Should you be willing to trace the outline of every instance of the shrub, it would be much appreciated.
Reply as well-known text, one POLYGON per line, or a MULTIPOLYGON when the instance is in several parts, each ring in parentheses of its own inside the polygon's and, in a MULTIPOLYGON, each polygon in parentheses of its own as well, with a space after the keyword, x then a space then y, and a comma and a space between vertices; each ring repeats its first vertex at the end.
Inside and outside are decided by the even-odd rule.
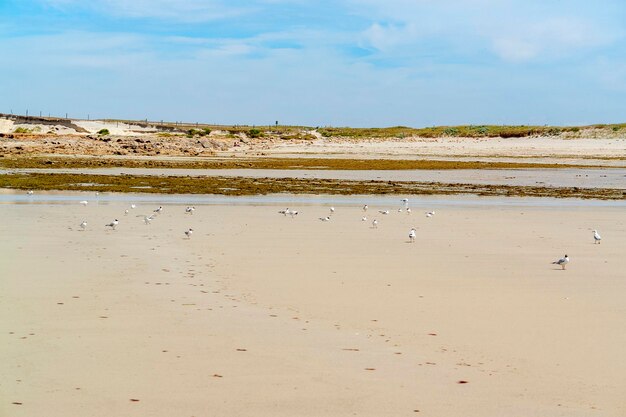
POLYGON ((20 127, 19 127, 14 130, 14 133, 23 134, 31 133, 31 130, 26 128, 20 127))
POLYGON ((456 128, 447 128, 444 130, 444 134, 448 136, 458 136, 459 132, 460 131, 456 128))
POLYGON ((262 136, 262 132, 258 129, 250 129, 248 132, 248 136, 252 138, 257 138, 262 136))
POLYGON ((105 128, 100 130, 97 133, 100 135, 109 135, 110 133, 108 129, 105 128))

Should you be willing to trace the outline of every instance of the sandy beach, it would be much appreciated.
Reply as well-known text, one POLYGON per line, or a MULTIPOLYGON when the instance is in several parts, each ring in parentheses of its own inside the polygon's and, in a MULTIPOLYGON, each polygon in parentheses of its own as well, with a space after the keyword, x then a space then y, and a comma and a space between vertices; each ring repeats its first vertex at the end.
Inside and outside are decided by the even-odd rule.
POLYGON ((0 315, 0 416, 126 415, 147 416, 345 416, 352 415, 375 416, 620 416, 626 414, 626 362, 623 356, 626 320, 623 299, 626 281, 620 262, 626 243, 626 224, 623 203, 546 204, 546 199, 524 200, 461 198, 446 200, 411 197, 412 214, 398 213, 399 198, 374 199, 363 223, 361 205, 368 197, 320 202, 295 196, 288 206, 300 212, 294 219, 276 213, 285 206, 267 202, 196 205, 195 215, 184 214, 185 204, 164 203, 164 211, 147 226, 141 219, 159 205, 142 202, 125 217, 132 195, 115 202, 83 194, 89 205, 27 201, 1 204, 0 315), (551 262, 566 253, 572 258, 565 272, 551 262), (337 208, 330 222, 320 222, 332 203, 337 208), (417 227, 417 243, 408 243, 409 228, 417 227), (594 244, 591 229, 600 230, 603 244, 594 244), (117 231, 105 230, 104 224, 119 218, 117 231), (193 237, 186 240, 183 231, 192 226, 193 237), (86 232, 77 227, 84 218, 88 223, 86 232), (437 210, 431 219, 422 215, 426 210, 437 210), (370 227, 373 217, 380 221, 377 230, 370 227), (390 215, 379 215, 378 209, 390 209, 390 215))

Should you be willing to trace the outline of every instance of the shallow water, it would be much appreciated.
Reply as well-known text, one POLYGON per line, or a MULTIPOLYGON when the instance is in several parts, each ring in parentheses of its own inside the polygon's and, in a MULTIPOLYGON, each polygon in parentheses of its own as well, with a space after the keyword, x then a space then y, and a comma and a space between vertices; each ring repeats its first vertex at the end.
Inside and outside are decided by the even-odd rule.
MULTIPOLYGON (((336 195, 304 195, 278 194, 251 196, 236 196, 184 194, 104 193, 82 192, 62 191, 36 192, 32 195, 27 195, 24 191, 18 190, 0 189, 0 204, 77 204, 84 199, 91 204, 105 204, 123 202, 134 203, 200 205, 265 205, 270 204, 284 206, 328 205, 347 206, 360 206, 367 204, 373 207, 401 207, 400 198, 406 196, 390 195, 382 196, 360 195, 344 196, 336 195)), ((409 195, 410 207, 429 209, 434 207, 451 206, 482 207, 488 206, 553 207, 605 207, 626 208, 626 200, 591 200, 529 197, 481 197, 466 195, 447 196, 409 195)))
POLYGON ((249 177, 256 178, 299 178, 332 179, 366 181, 374 180, 383 181, 405 181, 500 185, 525 186, 576 187, 585 188, 617 188, 626 189, 626 168, 582 169, 503 169, 493 170, 489 169, 479 170, 462 169, 456 170, 285 170, 259 169, 157 169, 135 168, 95 168, 93 169, 38 169, 0 170, 0 174, 12 172, 63 173, 99 175, 121 175, 202 176, 249 177))

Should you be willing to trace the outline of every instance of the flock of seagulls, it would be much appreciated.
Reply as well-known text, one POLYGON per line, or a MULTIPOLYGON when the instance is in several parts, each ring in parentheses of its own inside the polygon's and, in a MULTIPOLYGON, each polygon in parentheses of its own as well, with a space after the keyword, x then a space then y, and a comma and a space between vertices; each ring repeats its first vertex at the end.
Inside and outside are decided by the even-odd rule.
MULTIPOLYGON (((143 219, 145 225, 150 225, 153 220, 157 217, 157 215, 163 212, 163 208, 164 207, 160 206, 156 209, 152 211, 154 212, 149 216, 143 215, 143 219)), ((116 218, 112 221, 104 225, 106 228, 110 228, 110 230, 116 230, 120 220, 116 218)), ((88 222, 83 219, 79 225, 81 231, 87 230, 88 222)), ((193 233, 193 229, 189 228, 183 232, 187 239, 190 239, 193 233)), ((187 206, 184 213, 194 215, 195 207, 191 206, 187 206)), ((90 203, 86 200, 83 200, 78 203, 85 207, 90 203)), ((129 209, 134 209, 138 206, 135 204, 131 204, 129 209)), ((126 216, 129 212, 128 209, 124 209, 124 213, 126 216)), ((30 191, 26 194, 31 195, 34 193, 30 191)), ((136 217, 142 217, 142 215, 140 215, 136 217)), ((96 197, 98 194, 96 192, 96 197)))
MULTIPOLYGON (((566 265, 571 261, 569 257, 566 253, 563 257, 551 263, 562 267, 562 271, 566 269, 566 265)), ((149 216, 144 216, 144 224, 149 225, 154 218, 164 210, 160 205, 157 209, 153 210, 153 214, 149 216)), ((287 208, 278 212, 285 216, 290 215, 292 218, 298 215, 298 211, 287 208)), ((331 217, 335 212, 335 207, 330 207, 329 211, 329 215, 323 217, 319 217, 319 221, 326 222, 331 221, 331 217)), ((601 244, 602 237, 597 230, 592 230, 593 236, 594 244, 601 244)), ((414 243, 417 235, 416 228, 411 228, 408 235, 410 243, 414 243)), ((407 214, 411 214, 408 198, 402 198, 401 201, 407 214)), ((105 224, 105 227, 108 227, 115 231, 119 223, 119 219, 114 219, 112 222, 105 224)), ((184 213, 194 215, 195 207, 191 206, 187 206, 184 213)), ((84 219, 79 226, 82 231, 86 231, 88 223, 84 219)), ((187 239, 190 239, 194 230, 190 228, 184 232, 187 239)), ((435 216, 435 210, 424 213, 428 219, 435 216)), ((379 223, 377 219, 373 219, 372 224, 372 228, 377 229, 379 223)), ((380 215, 389 215, 390 210, 379 210, 380 215)), ((361 208, 364 213, 368 212, 369 206, 366 204, 361 208)), ((88 201, 84 200, 79 203, 84 206, 88 206, 88 201)), ((34 194, 33 190, 28 190, 26 194, 30 196, 34 194)), ((365 216, 361 217, 361 222, 365 222, 369 219, 365 216)), ((135 209, 137 205, 131 204, 130 208, 135 209)), ((125 214, 128 214, 129 210, 125 209, 125 214)), ((397 211, 402 213, 402 207, 397 211)), ((96 197, 100 193, 96 193, 96 197)))
MULTIPOLYGON (((561 266, 563 270, 566 269, 566 265, 569 263, 570 259, 567 254, 561 258, 551 263, 561 266)), ((408 234, 410 244, 416 242, 417 232, 416 228, 411 228, 408 234)), ((319 217, 319 220, 323 222, 327 222, 331 221, 331 217, 335 212, 335 207, 330 207, 328 216, 319 217)), ((404 210, 407 214, 411 214, 412 212, 409 206, 409 201, 406 197, 400 200, 404 206, 404 210)), ((593 230, 594 244, 600 244, 602 238, 597 230, 593 230)), ((435 216, 436 212, 433 210, 425 212, 425 216, 428 218, 435 216)), ((371 224, 373 229, 377 229, 379 222, 377 219, 373 219, 371 224)), ((288 207, 286 210, 281 210, 278 212, 285 215, 293 213, 288 207)), ((390 215, 390 210, 377 210, 382 215, 390 215)), ((362 206, 362 210, 365 214, 370 207, 366 204, 362 206)), ((366 222, 368 219, 366 215, 361 218, 361 222, 366 222)), ((399 208, 397 212, 402 212, 403 208, 399 208)), ((296 210, 295 214, 297 214, 296 210)))

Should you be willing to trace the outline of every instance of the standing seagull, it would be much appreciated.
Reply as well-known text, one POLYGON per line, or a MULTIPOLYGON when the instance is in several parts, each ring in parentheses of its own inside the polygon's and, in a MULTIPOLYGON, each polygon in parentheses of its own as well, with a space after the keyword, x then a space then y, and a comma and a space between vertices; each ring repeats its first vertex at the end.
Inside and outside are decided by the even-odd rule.
POLYGON ((193 215, 194 210, 195 212, 195 207, 189 206, 188 206, 185 211, 187 213, 193 215))
POLYGON ((379 214, 380 213, 384 215, 388 215, 389 214, 389 210, 379 210, 379 214))
POLYGON ((118 219, 115 219, 114 221, 110 223, 105 225, 105 227, 110 227, 113 229, 111 230, 116 230, 116 227, 119 223, 118 219))
POLYGON ((368 206, 369 205, 365 204, 362 209, 365 213, 368 209, 368 206))
POLYGON ((409 214, 410 216, 411 212, 411 209, 407 207, 406 210, 407 214, 409 214))
POLYGON ((602 239, 597 230, 593 230, 594 238, 594 243, 596 244, 600 244, 602 239))
POLYGON ((147 225, 149 225, 154 218, 153 216, 155 215, 150 215, 152 216, 144 216, 144 223, 147 225))
POLYGON ((84 200, 79 202, 81 203, 80 204, 84 206, 87 206, 88 205, 88 201, 84 200))
POLYGON ((367 221, 367 217, 363 216, 365 217, 361 217, 363 218, 361 219, 363 222, 367 221))
POLYGON ((162 206, 159 206, 159 208, 152 211, 155 212, 153 213, 159 214, 161 213, 163 209, 162 206))
POLYGON ((330 212, 331 216, 335 211, 335 208, 334 207, 330 207, 330 212))
POLYGON ((193 232, 193 229, 189 228, 188 230, 184 232, 187 238, 190 239, 193 232))
POLYGON ((374 219, 372 223, 372 228, 376 228, 378 227, 378 223, 377 219, 374 219))
POLYGON ((565 256, 556 261, 552 262, 552 264, 556 264, 561 266, 563 270, 565 270, 565 266, 569 263, 569 258, 567 254, 565 254, 565 256))
POLYGON ((426 217, 430 217, 429 218, 435 215, 435 211, 431 211, 426 213, 426 217))
POLYGON ((136 205, 135 204, 131 204, 130 208, 133 209, 137 208, 136 207, 136 205))
POLYGON ((85 230, 87 226, 87 222, 84 220, 83 220, 80 225, 80 226, 83 231, 85 230))
POLYGON ((124 213, 126 215, 128 215, 129 211, 127 208, 124 213))
POLYGON ((414 228, 412 228, 409 233, 409 238, 411 243, 413 243, 415 242, 416 234, 416 229, 414 228))
POLYGON ((327 217, 320 217, 319 220, 326 222, 331 220, 329 216, 325 216, 327 217))

